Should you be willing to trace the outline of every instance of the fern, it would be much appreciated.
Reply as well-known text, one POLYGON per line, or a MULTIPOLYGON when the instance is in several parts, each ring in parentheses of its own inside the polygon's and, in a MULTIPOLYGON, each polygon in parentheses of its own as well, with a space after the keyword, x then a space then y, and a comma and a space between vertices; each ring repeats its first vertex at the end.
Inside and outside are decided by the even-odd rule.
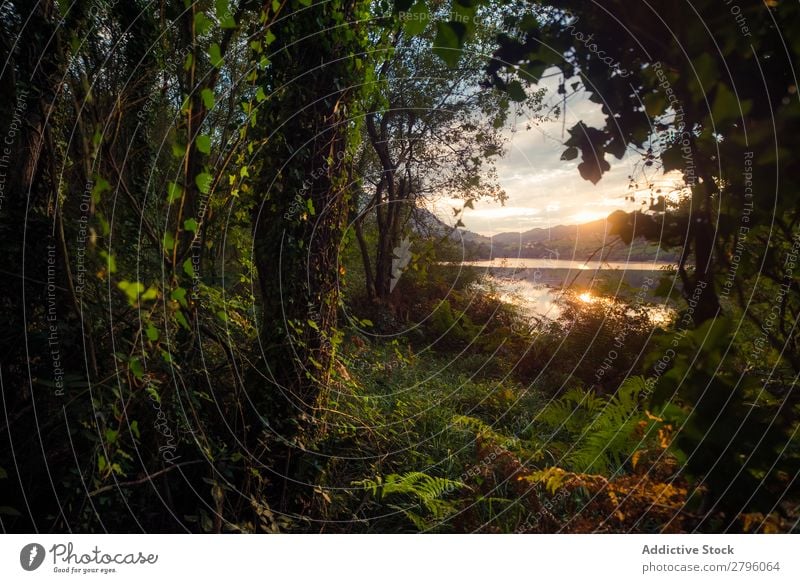
POLYGON ((384 502, 388 498, 404 498, 415 505, 411 508, 397 504, 389 504, 389 506, 401 512, 420 530, 427 530, 435 526, 457 511, 456 505, 442 498, 448 494, 465 487, 462 482, 433 476, 418 471, 401 474, 389 474, 383 478, 379 476, 374 480, 364 480, 352 483, 364 488, 371 493, 378 502, 384 502), (415 512, 419 507, 426 512, 427 516, 415 512))
POLYGON ((457 415, 452 418, 451 422, 454 427, 458 427, 469 430, 499 446, 509 449, 517 448, 519 444, 519 440, 515 438, 500 434, 492 429, 489 425, 477 418, 463 415, 457 415))
POLYGON ((565 465, 578 472, 602 473, 616 472, 634 452, 642 446, 643 438, 637 434, 636 429, 642 426, 643 420, 646 427, 645 436, 650 436, 654 421, 647 417, 640 407, 640 396, 647 386, 643 377, 626 378, 614 395, 605 398, 579 388, 570 389, 559 399, 548 404, 537 419, 554 431, 554 436, 560 433, 566 433, 571 443, 562 461, 565 465))
POLYGON ((536 471, 525 477, 526 480, 532 483, 543 485, 550 494, 554 495, 568 480, 572 476, 562 469, 557 467, 549 467, 542 470, 536 471))
POLYGON ((605 404, 605 400, 592 391, 585 391, 579 387, 575 387, 566 391, 561 398, 550 402, 537 416, 537 420, 556 430, 565 430, 571 433, 579 431, 589 423, 599 414, 605 404))

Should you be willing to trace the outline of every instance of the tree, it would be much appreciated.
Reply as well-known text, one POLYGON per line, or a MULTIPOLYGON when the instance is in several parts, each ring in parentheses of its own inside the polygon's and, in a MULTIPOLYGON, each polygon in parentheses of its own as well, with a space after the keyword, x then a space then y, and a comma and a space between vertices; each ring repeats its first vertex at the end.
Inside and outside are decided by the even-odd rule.
MULTIPOLYGON (((461 199, 468 208, 481 197, 503 202, 506 194, 498 185, 494 164, 503 154, 507 135, 502 132, 513 102, 505 92, 479 90, 486 54, 494 47, 490 36, 482 35, 472 39, 453 67, 449 67, 434 54, 434 31, 422 13, 416 18, 403 15, 395 26, 384 56, 376 66, 378 87, 367 106, 364 141, 369 146, 362 150, 359 172, 369 189, 365 199, 356 201, 354 226, 364 265, 367 295, 381 302, 387 302, 392 289, 394 252, 420 204, 442 198, 461 199), (363 232, 363 224, 369 219, 374 222, 377 240, 372 254, 363 232)), ((515 96, 519 102, 514 115, 534 114, 541 101, 543 90, 526 99, 515 96)))
POLYGON ((367 16, 367 4, 361 0, 340 0, 311 4, 296 0, 287 5, 291 15, 273 29, 280 45, 263 77, 269 95, 256 126, 266 145, 259 154, 261 169, 255 183, 260 200, 253 211, 254 253, 263 305, 261 344, 270 382, 267 419, 272 429, 286 440, 310 438, 318 405, 326 393, 337 341, 336 316, 339 304, 337 281, 339 266, 338 250, 346 223, 350 197, 352 157, 359 132, 359 109, 367 67, 367 38, 361 23, 367 16), (325 22, 337 34, 320 34, 318 22, 325 22))
POLYGON ((474 92, 475 68, 469 71, 469 64, 457 71, 449 71, 424 47, 414 47, 415 38, 400 44, 381 65, 378 79, 386 84, 383 107, 372 103, 367 114, 365 143, 370 147, 363 154, 366 158, 363 170, 364 182, 372 188, 370 194, 357 213, 356 228, 364 259, 368 294, 384 302, 389 298, 393 253, 416 206, 433 195, 458 197, 469 200, 487 196, 502 200, 504 193, 490 176, 481 176, 485 163, 502 154, 501 137, 488 115, 483 116, 479 101, 488 108, 484 94, 474 92), (361 230, 364 220, 373 214, 377 230, 374 276, 361 230))

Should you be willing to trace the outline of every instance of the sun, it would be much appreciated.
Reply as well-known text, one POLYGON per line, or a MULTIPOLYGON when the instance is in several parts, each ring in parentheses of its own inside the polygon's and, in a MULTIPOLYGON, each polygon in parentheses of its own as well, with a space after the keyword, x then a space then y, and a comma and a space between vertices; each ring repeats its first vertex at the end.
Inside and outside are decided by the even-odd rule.
POLYGON ((591 294, 592 293, 587 291, 578 295, 578 299, 583 302, 588 304, 592 303, 597 299, 591 294))
POLYGON ((570 215, 570 219, 576 224, 581 224, 601 219, 606 218, 607 213, 602 211, 582 211, 577 213, 570 215))

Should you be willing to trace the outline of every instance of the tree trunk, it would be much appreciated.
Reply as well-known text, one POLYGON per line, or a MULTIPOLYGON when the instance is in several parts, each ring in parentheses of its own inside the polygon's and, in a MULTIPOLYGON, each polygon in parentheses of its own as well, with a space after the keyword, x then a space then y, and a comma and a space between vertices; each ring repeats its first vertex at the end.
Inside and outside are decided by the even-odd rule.
POLYGON ((388 298, 390 293, 391 273, 393 250, 391 237, 388 228, 392 221, 387 221, 387 228, 379 231, 378 244, 376 259, 375 290, 377 299, 385 302, 388 298))
POLYGON ((691 214, 690 223, 690 240, 686 240, 686 245, 694 244, 694 252, 696 264, 691 289, 683 291, 693 310, 692 317, 695 327, 717 316, 721 310, 714 280, 714 258, 715 236, 710 213, 711 201, 718 192, 717 187, 710 173, 705 170, 705 163, 696 147, 694 139, 692 139, 692 149, 697 159, 698 175, 702 178, 703 182, 693 188, 693 200, 692 205, 699 209, 691 214), (695 196, 694 189, 703 189, 695 196), (692 300, 696 305, 691 305, 692 300))
POLYGON ((267 137, 278 126, 281 132, 269 138, 261 156, 263 166, 257 181, 264 202, 253 211, 255 261, 258 272, 263 308, 261 342, 267 377, 266 411, 262 411, 272 430, 288 441, 311 438, 316 427, 315 414, 329 382, 335 347, 331 341, 336 321, 338 294, 339 245, 346 223, 348 209, 349 163, 356 116, 354 109, 359 97, 358 70, 353 60, 365 50, 365 40, 356 23, 338 32, 320 32, 319 22, 356 22, 365 7, 363 0, 347 0, 336 6, 331 3, 315 3, 308 9, 295 0, 285 9, 289 16, 271 29, 285 48, 275 53, 265 82, 277 90, 259 116, 261 136, 267 137))
POLYGON ((367 297, 370 301, 374 300, 376 295, 375 288, 375 283, 367 244, 363 233, 362 222, 361 218, 355 220, 354 224, 354 228, 361 255, 364 271, 365 285, 367 297))
MULTIPOLYGON (((0 495, 12 507, 23 508, 27 496, 36 499, 38 516, 53 515, 50 524, 64 525, 65 519, 59 493, 53 486, 51 468, 58 443, 68 443, 71 438, 62 427, 39 434, 32 429, 41 426, 41 420, 60 415, 66 402, 63 389, 43 390, 36 377, 55 381, 53 350, 57 350, 64 370, 75 365, 64 343, 50 345, 51 334, 66 317, 63 307, 67 302, 64 277, 64 258, 53 236, 56 192, 53 171, 57 164, 50 143, 59 119, 49 116, 65 73, 55 48, 60 41, 58 10, 53 0, 37 2, 17 2, 7 9, 19 15, 18 37, 13 52, 7 38, 0 57, 6 66, 0 85, 0 176, 0 237, 4 244, 4 264, 0 269, 0 310, 3 314, 3 326, 0 335, 0 373, 2 377, 6 418, 15 419, 16 437, 13 449, 11 425, 0 437, 0 465, 19 474, 19 479, 6 480, 0 495), (13 452, 13 467, 5 452, 13 452)), ((19 517, 15 529, 38 530, 41 526, 33 515, 19 517)))

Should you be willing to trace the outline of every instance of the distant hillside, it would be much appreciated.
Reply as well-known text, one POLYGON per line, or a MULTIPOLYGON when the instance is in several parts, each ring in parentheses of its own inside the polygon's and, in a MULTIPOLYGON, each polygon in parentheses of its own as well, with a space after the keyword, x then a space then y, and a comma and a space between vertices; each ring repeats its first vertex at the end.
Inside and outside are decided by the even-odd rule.
MULTIPOLYGON (((617 237, 609 234, 607 220, 601 219, 578 225, 559 225, 548 228, 536 228, 523 232, 507 232, 488 237, 460 228, 449 235, 453 241, 463 241, 469 255, 476 259, 487 259, 512 257, 543 258, 555 256, 561 259, 587 260, 594 252, 593 259, 601 259, 600 247, 605 246, 602 252, 602 259, 620 261, 628 260, 645 261, 656 259, 667 261, 678 261, 678 252, 673 250, 660 250, 657 245, 636 239, 631 246, 624 245, 617 237)), ((441 236, 453 230, 427 210, 418 208, 419 212, 414 218, 419 232, 432 236, 441 236)))

